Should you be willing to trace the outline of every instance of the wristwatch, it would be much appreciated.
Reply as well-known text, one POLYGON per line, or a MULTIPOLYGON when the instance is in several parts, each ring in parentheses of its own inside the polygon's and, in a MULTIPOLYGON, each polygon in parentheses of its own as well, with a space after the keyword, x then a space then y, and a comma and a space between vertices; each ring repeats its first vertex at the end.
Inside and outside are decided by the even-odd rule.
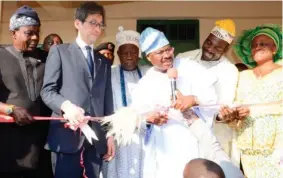
POLYGON ((217 113, 214 117, 215 117, 216 124, 217 123, 226 123, 228 121, 221 119, 218 115, 217 113))
POLYGON ((13 112, 14 105, 8 105, 5 110, 5 112, 7 115, 11 115, 13 112))

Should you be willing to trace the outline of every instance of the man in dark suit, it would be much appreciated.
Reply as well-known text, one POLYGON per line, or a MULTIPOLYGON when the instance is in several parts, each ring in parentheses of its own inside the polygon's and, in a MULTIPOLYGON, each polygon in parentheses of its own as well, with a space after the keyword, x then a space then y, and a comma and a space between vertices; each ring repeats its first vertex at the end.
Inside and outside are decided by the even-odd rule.
MULTIPOLYGON (((113 110, 113 103, 111 83, 111 62, 101 55, 94 52, 93 45, 101 33, 105 26, 104 13, 103 7, 93 2, 85 2, 78 7, 75 12, 75 19, 74 23, 75 27, 78 31, 78 35, 75 42, 69 45, 65 44, 58 45, 51 47, 47 60, 43 86, 41 93, 42 98, 46 105, 53 110, 53 116, 62 116, 72 124, 76 124, 84 120, 84 116, 104 116, 112 114, 113 110)), ((48 135, 46 148, 51 150, 54 154, 53 160, 54 166, 55 178, 81 178, 83 174, 90 178, 98 178, 99 176, 103 155, 108 159, 114 156, 114 146, 112 137, 106 139, 105 132, 101 127, 99 123, 93 122, 87 122, 98 137, 98 141, 94 141, 93 146, 89 143, 79 129, 75 131, 64 127, 64 123, 59 121, 51 121, 48 135)))
POLYGON ((0 102, 7 104, 5 114, 10 115, 15 119, 16 123, 12 124, 0 124, 0 138, 1 142, 0 153, 0 178, 31 178, 44 177, 45 175, 39 176, 37 173, 43 147, 46 141, 48 123, 42 122, 35 122, 32 117, 32 115, 41 115, 41 110, 40 106, 42 102, 40 98, 40 91, 43 83, 44 65, 39 58, 36 57, 35 52, 39 40, 40 20, 36 12, 31 8, 27 6, 23 6, 16 11, 11 17, 9 26, 13 42, 13 46, 8 46, 0 49, 0 102))
POLYGON ((106 42, 104 43, 103 43, 99 45, 95 48, 95 52, 102 54, 104 56, 111 61, 112 66, 113 65, 115 57, 114 53, 115 49, 115 45, 111 42, 106 42))

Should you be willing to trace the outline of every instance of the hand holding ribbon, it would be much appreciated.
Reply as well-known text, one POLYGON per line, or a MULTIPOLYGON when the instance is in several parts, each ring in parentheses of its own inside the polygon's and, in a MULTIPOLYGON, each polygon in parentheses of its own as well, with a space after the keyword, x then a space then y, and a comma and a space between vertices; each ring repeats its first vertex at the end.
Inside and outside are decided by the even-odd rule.
POLYGON ((198 105, 198 101, 196 96, 192 95, 184 96, 180 91, 176 91, 176 101, 172 103, 171 107, 181 111, 182 112, 183 112, 192 107, 193 106, 198 105))
POLYGON ((82 121, 81 121, 78 123, 74 124, 73 122, 69 122, 64 125, 66 126, 64 127, 69 128, 75 131, 79 128, 85 136, 91 145, 92 143, 92 138, 96 140, 98 140, 98 138, 95 133, 88 124, 88 123, 91 118, 90 116, 86 116, 86 117, 84 116, 82 121))
POLYGON ((21 126, 22 126, 32 123, 34 120, 32 116, 30 115, 26 109, 20 107, 14 106, 13 109, 13 113, 12 111, 11 115, 14 119, 16 123, 17 124, 21 126))
POLYGON ((245 106, 238 106, 230 108, 229 106, 225 105, 220 107, 219 112, 216 119, 221 122, 224 122, 228 124, 232 127, 239 127, 244 119, 248 116, 249 116, 250 112, 250 111, 249 107, 245 106))
POLYGON ((167 123, 168 119, 168 109, 164 108, 159 108, 157 107, 155 112, 152 113, 147 116, 146 121, 151 124, 154 124, 160 126, 167 123))
POLYGON ((75 105, 68 100, 66 101, 64 101, 61 106, 61 110, 64 112, 63 117, 70 122, 71 125, 78 125, 83 122, 84 122, 84 115, 85 111, 81 108, 75 105))
POLYGON ((200 118, 194 113, 195 112, 191 109, 190 109, 186 110, 186 111, 182 113, 184 118, 185 118, 189 126, 193 124, 193 122, 194 122, 200 118))
POLYGON ((90 144, 92 144, 92 138, 96 140, 98 140, 97 136, 96 135, 92 129, 91 129, 87 123, 88 123, 88 117, 87 119, 84 115, 85 111, 81 108, 75 105, 68 100, 64 102, 63 102, 61 106, 61 110, 64 112, 63 117, 70 122, 69 123, 65 125, 71 129, 75 130, 78 128, 80 128, 83 133, 86 137, 90 144))
POLYGON ((219 110, 218 117, 221 121, 225 122, 229 122, 235 120, 235 119, 240 120, 242 120, 247 117, 250 113, 250 108, 246 106, 242 105, 233 107, 230 107, 226 105, 222 105, 219 110))

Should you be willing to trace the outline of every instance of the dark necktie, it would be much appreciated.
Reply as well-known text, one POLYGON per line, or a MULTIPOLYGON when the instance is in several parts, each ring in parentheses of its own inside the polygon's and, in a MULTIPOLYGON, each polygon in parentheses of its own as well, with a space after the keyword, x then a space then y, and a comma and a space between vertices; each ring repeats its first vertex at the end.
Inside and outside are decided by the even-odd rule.
POLYGON ((86 48, 87 52, 87 61, 90 73, 91 73, 92 79, 94 75, 94 62, 92 58, 91 51, 92 48, 89 46, 84 47, 86 48))

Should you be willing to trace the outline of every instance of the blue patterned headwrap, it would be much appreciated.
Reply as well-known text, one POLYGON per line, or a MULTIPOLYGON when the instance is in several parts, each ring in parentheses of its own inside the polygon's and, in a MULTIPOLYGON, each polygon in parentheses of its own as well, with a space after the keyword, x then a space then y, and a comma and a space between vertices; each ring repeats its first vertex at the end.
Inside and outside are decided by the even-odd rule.
POLYGON ((165 37, 164 33, 157 30, 153 28, 149 27, 145 29, 141 34, 139 44, 140 42, 140 47, 142 52, 145 52, 146 56, 147 55, 152 52, 157 50, 169 44, 169 42, 167 38, 165 37))
POLYGON ((13 31, 23 26, 39 26, 41 25, 40 20, 37 13, 31 7, 27 6, 22 6, 14 13, 10 19, 10 22, 9 27, 10 31, 13 31))

